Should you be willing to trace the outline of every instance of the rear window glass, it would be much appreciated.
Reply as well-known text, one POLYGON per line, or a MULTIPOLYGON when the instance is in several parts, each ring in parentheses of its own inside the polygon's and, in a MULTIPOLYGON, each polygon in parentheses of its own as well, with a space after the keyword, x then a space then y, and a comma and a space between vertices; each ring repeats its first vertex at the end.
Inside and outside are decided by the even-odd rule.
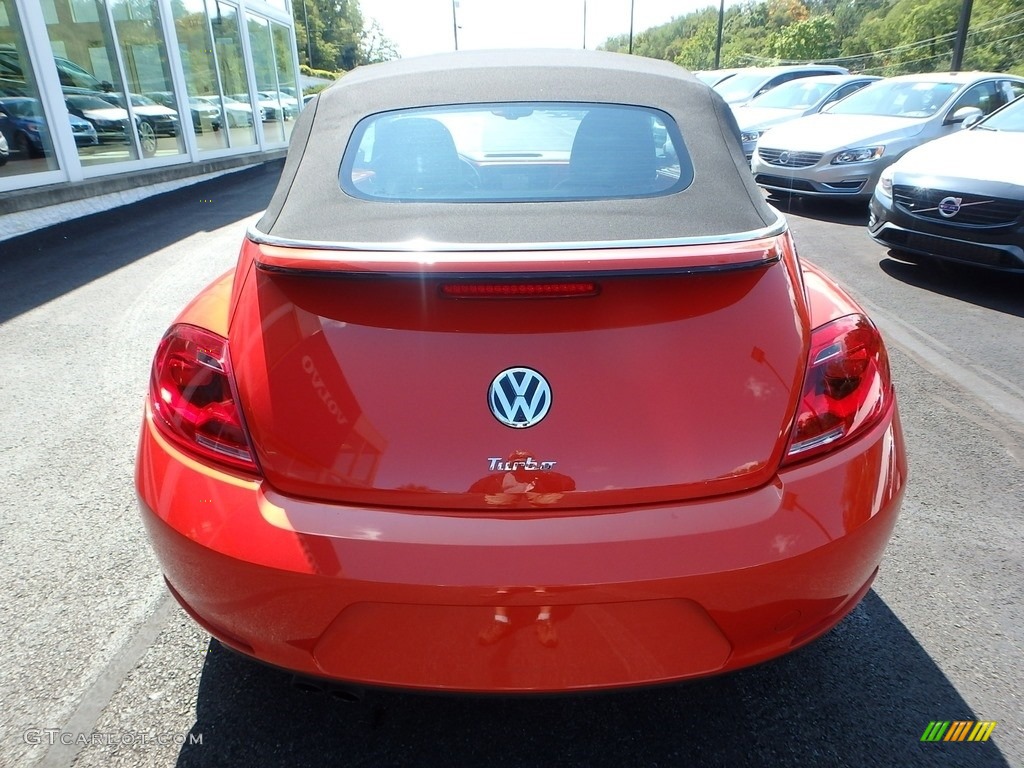
POLYGON ((692 165, 675 122, 664 111, 621 105, 543 102, 479 104, 409 109, 377 114, 359 121, 343 158, 340 177, 341 186, 348 194, 365 199, 392 201, 517 202, 644 197, 669 194, 687 187, 693 179, 692 165))

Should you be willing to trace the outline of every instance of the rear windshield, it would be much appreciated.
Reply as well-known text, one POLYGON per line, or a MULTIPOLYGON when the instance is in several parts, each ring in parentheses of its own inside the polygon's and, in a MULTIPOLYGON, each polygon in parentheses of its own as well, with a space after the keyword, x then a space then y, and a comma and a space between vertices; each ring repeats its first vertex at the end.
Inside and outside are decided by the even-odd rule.
POLYGON ((621 105, 533 102, 463 105, 402 110, 368 116, 357 125, 343 157, 340 178, 341 187, 351 196, 384 201, 514 202, 645 197, 669 194, 688 187, 693 177, 692 166, 676 124, 667 114, 653 109, 621 105))

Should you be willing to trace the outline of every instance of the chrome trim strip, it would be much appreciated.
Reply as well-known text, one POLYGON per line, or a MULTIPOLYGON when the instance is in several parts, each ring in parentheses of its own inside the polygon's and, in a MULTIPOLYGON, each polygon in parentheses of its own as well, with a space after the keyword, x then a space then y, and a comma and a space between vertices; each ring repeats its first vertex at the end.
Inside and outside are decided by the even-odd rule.
MULTIPOLYGON (((514 272, 474 272, 472 267, 462 263, 453 264, 450 270, 432 269, 431 276, 442 278, 492 280, 496 282, 521 280, 526 276, 532 276, 542 280, 572 280, 584 278, 599 279, 619 277, 644 277, 694 274, 744 270, 762 268, 779 262, 781 257, 776 254, 769 258, 743 262, 684 267, 647 267, 639 269, 621 269, 605 270, 595 266, 575 269, 569 268, 552 272, 531 270, 526 267, 538 262, 523 262, 524 269, 514 272)), ((285 267, 256 262, 257 270, 268 273, 337 276, 362 276, 408 278, 420 279, 422 273, 405 270, 378 269, 372 272, 326 269, 321 266, 327 261, 310 259, 305 264, 285 267)), ((584 263, 592 265, 595 260, 587 259, 584 263)))
POLYGON ((421 240, 387 243, 345 243, 301 240, 271 236, 255 229, 255 225, 250 225, 246 236, 255 243, 281 247, 346 251, 424 253, 558 251, 625 249, 656 247, 709 245, 743 242, 778 236, 787 231, 787 222, 780 212, 776 211, 777 219, 775 223, 757 230, 723 235, 711 235, 691 237, 638 240, 530 243, 444 243, 421 240))

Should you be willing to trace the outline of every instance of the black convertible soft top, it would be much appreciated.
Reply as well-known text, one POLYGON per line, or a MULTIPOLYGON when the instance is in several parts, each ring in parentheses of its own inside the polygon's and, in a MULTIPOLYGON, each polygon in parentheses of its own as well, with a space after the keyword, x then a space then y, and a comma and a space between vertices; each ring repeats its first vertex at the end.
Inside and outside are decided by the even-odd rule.
POLYGON ((584 244, 648 243, 729 239, 762 235, 781 226, 779 215, 765 202, 750 173, 739 140, 739 132, 729 107, 717 94, 686 71, 664 61, 598 51, 519 50, 457 52, 360 67, 324 91, 303 110, 295 126, 281 180, 267 210, 251 234, 259 240, 326 247, 421 249, 428 243, 441 248, 572 247, 584 244), (339 165, 357 122, 366 116, 409 107, 527 101, 601 103, 653 107, 669 114, 677 122, 693 167, 693 183, 679 192, 656 197, 536 202, 397 202, 362 199, 345 193, 339 182, 339 165))

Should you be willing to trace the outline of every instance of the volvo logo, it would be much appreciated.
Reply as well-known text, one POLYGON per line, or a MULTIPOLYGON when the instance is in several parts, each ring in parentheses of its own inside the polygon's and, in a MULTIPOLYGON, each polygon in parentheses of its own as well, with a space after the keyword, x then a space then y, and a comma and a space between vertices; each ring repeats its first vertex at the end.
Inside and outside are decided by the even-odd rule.
POLYGON ((958 214, 961 208, 962 198, 949 196, 942 199, 937 206, 939 214, 945 218, 952 218, 958 214))
POLYGON ((777 160, 778 164, 784 166, 789 164, 791 156, 789 151, 782 151, 779 155, 777 160))
POLYGON ((537 371, 523 367, 513 367, 505 370, 498 374, 491 383, 488 392, 488 404, 493 415, 500 423, 513 428, 526 428, 536 425, 546 416, 550 408, 552 396, 548 382, 537 371))

